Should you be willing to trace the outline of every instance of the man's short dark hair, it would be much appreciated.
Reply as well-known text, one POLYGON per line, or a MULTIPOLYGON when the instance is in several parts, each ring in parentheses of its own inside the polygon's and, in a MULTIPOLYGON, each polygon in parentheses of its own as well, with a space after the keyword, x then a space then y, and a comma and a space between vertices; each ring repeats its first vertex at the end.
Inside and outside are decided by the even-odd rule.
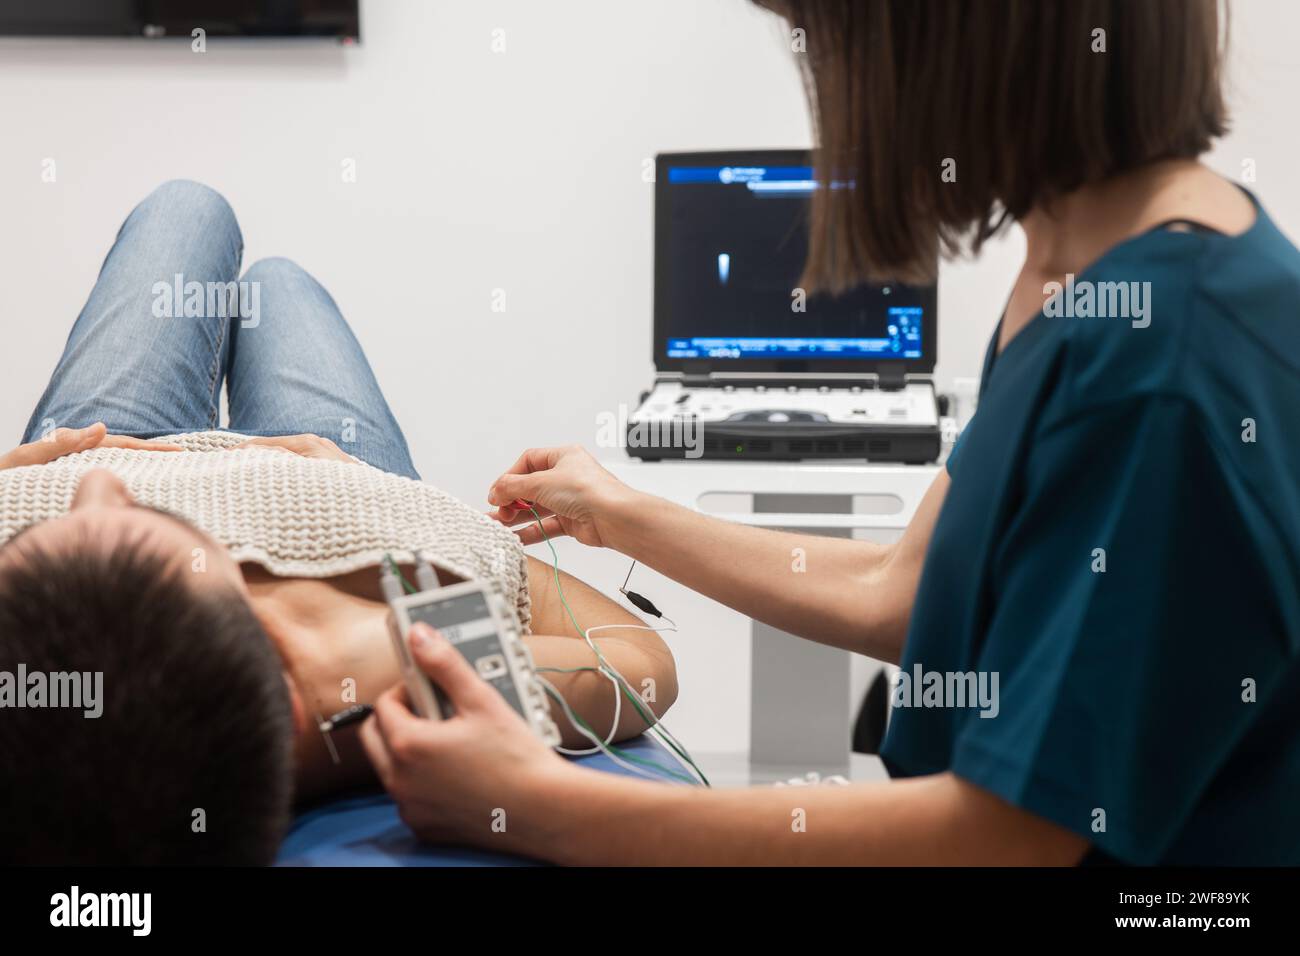
POLYGON ((102 714, 94 719, 76 707, 0 707, 0 860, 28 864, 264 864, 272 861, 287 824, 292 797, 292 712, 279 658, 245 599, 231 590, 195 587, 171 558, 137 542, 87 542, 74 549, 46 550, 27 544, 0 563, 0 671, 35 673, 102 672, 102 714))
POLYGON ((1155 161, 1198 157, 1227 129, 1222 93, 1219 0, 757 0, 786 19, 807 50, 798 57, 811 98, 818 143, 817 174, 825 187, 814 195, 808 265, 801 284, 809 288, 841 289, 868 278, 921 279, 933 271, 936 248, 958 253, 968 238, 974 252, 1007 221, 1021 219, 1038 204, 1082 186, 1155 161))

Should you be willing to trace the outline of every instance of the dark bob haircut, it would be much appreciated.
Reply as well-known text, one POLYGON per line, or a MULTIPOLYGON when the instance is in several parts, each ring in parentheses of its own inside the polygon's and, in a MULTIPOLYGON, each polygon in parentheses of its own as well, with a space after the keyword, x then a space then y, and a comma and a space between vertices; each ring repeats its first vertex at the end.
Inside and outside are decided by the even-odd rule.
POLYGON ((1218 0, 758 0, 802 32, 805 53, 799 56, 813 109, 819 181, 853 186, 818 190, 814 200, 805 287, 840 290, 868 279, 932 279, 936 248, 955 256, 969 243, 972 253, 1006 224, 1056 196, 1152 162, 1197 157, 1226 129, 1218 0))

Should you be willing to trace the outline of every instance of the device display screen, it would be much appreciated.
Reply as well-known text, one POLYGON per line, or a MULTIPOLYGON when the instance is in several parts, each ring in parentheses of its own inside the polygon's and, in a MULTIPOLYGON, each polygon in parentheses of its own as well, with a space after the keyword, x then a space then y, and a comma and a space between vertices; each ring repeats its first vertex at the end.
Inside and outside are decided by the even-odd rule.
MULTIPOLYGON (((482 592, 474 591, 463 595, 407 608, 412 623, 423 621, 439 631, 473 665, 480 676, 495 687, 515 710, 523 712, 513 678, 508 666, 496 624, 482 592)), ((451 714, 441 696, 438 701, 446 717, 451 714)))
POLYGON ((805 294, 798 287, 808 248, 807 233, 811 195, 817 187, 811 166, 794 164, 736 165, 677 164, 669 156, 657 214, 667 219, 656 227, 666 234, 657 246, 656 328, 658 356, 670 360, 707 359, 714 367, 763 361, 802 360, 852 362, 913 361, 925 358, 927 320, 933 321, 935 286, 864 285, 839 296, 805 294))

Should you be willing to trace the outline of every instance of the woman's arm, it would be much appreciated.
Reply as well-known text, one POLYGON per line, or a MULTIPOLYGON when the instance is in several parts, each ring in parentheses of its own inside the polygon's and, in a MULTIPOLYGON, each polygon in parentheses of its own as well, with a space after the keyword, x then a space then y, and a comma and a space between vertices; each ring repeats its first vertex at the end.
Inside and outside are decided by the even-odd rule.
MULTIPOLYGON (((585 543, 613 548, 746 615, 793 634, 888 661, 900 658, 924 556, 950 481, 945 470, 938 474, 901 539, 888 545, 760 529, 711 517, 628 488, 603 468, 584 450, 577 448, 530 450, 492 488, 488 501, 499 506, 495 517, 511 525, 533 520, 531 513, 509 507, 518 498, 537 503, 548 534, 570 534, 585 543)), ((541 539, 535 524, 522 524, 518 533, 527 544, 541 539)))
POLYGON ((1082 836, 1042 819, 948 773, 883 784, 714 790, 639 781, 584 769, 556 758, 445 640, 421 625, 412 630, 411 649, 422 669, 452 698, 457 716, 435 723, 412 715, 397 688, 383 694, 361 732, 362 742, 384 785, 398 802, 403 820, 426 840, 465 842, 571 864, 1069 865, 1080 861, 1089 844, 1082 836))
MULTIPOLYGON (((599 663, 561 602, 553 566, 528 558, 533 633, 525 638, 541 676, 551 682, 580 718, 605 739, 611 728, 615 712, 614 684, 607 678, 590 670, 599 663)), ((624 627, 596 632, 591 636, 610 665, 617 669, 634 689, 645 716, 661 717, 675 700, 678 692, 675 663, 670 650, 659 634, 646 629, 643 621, 582 581, 560 571, 564 598, 582 629, 612 624, 624 627)), ((624 696, 614 741, 628 739, 646 730, 647 722, 624 696)), ((561 708, 551 699, 551 711, 566 748, 585 749, 592 744, 570 722, 561 708)))
POLYGON ((885 783, 832 786, 707 790, 650 783, 566 765, 537 784, 520 803, 513 830, 515 852, 571 865, 713 865, 924 866, 969 865, 1071 866, 1078 863, 1089 846, 1085 838, 1031 814, 950 773, 885 783))

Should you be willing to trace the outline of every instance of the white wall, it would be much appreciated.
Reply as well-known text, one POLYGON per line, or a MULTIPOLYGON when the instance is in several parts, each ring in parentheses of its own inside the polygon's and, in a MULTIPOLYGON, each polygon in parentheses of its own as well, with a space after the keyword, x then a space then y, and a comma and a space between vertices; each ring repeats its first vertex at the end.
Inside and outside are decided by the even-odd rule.
MULTIPOLYGON (((596 413, 633 401, 650 377, 651 185, 642 180, 643 161, 658 150, 807 145, 809 133, 802 91, 779 22, 741 0, 570 0, 556 3, 363 0, 363 46, 221 43, 196 56, 184 42, 0 40, 0 287, 6 343, 0 351, 0 433, 15 443, 123 217, 155 184, 173 177, 199 178, 225 193, 241 217, 247 264, 269 254, 293 257, 325 282, 356 329, 428 479, 479 505, 491 479, 528 444, 594 442, 596 413), (341 183, 340 163, 356 159, 358 182, 341 183), (41 162, 56 160, 57 183, 41 183, 41 162), (495 288, 506 290, 506 314, 489 309, 495 288), (495 28, 505 29, 506 53, 490 52, 495 28)), ((1257 189, 1283 227, 1300 236, 1300 184, 1297 180, 1300 5, 1286 0, 1238 0, 1233 23, 1235 131, 1214 154, 1215 165, 1234 176, 1247 156, 1258 164, 1257 189)), ((984 343, 1006 296, 1023 245, 1016 234, 989 248, 982 262, 946 266, 941 281, 940 383, 977 372, 984 343)), ((724 678, 735 687, 738 645, 722 647, 699 635, 677 646, 685 677, 698 689, 724 678)), ((722 732, 705 725, 709 704, 703 695, 684 712, 707 750, 731 745, 748 716, 729 712, 722 732)), ((574 556, 565 559, 611 589, 625 567, 574 556)))
MULTIPOLYGON (((7 227, 0 233, 0 269, 11 336, 22 344, 0 352, 0 434, 19 434, 124 215, 155 184, 172 177, 199 178, 225 193, 241 218, 247 264, 267 254, 293 257, 324 281, 358 331, 427 477, 469 499, 480 500, 489 480, 527 444, 595 440, 595 413, 635 399, 650 377, 652 185, 642 180, 642 160, 664 149, 807 145, 809 136, 803 93, 778 21, 741 0, 572 0, 558 3, 365 0, 362 46, 210 42, 207 54, 192 54, 184 41, 0 41, 0 204, 7 227), (340 163, 355 157, 358 182, 341 183, 340 163), (41 183, 41 162, 55 159, 58 182, 41 183), (506 290, 506 314, 489 310, 495 287, 506 290), (493 29, 505 29, 506 53, 490 52, 493 29)), ((997 308, 1011 263, 987 270, 956 269, 945 281, 944 369, 969 369, 997 308)))

